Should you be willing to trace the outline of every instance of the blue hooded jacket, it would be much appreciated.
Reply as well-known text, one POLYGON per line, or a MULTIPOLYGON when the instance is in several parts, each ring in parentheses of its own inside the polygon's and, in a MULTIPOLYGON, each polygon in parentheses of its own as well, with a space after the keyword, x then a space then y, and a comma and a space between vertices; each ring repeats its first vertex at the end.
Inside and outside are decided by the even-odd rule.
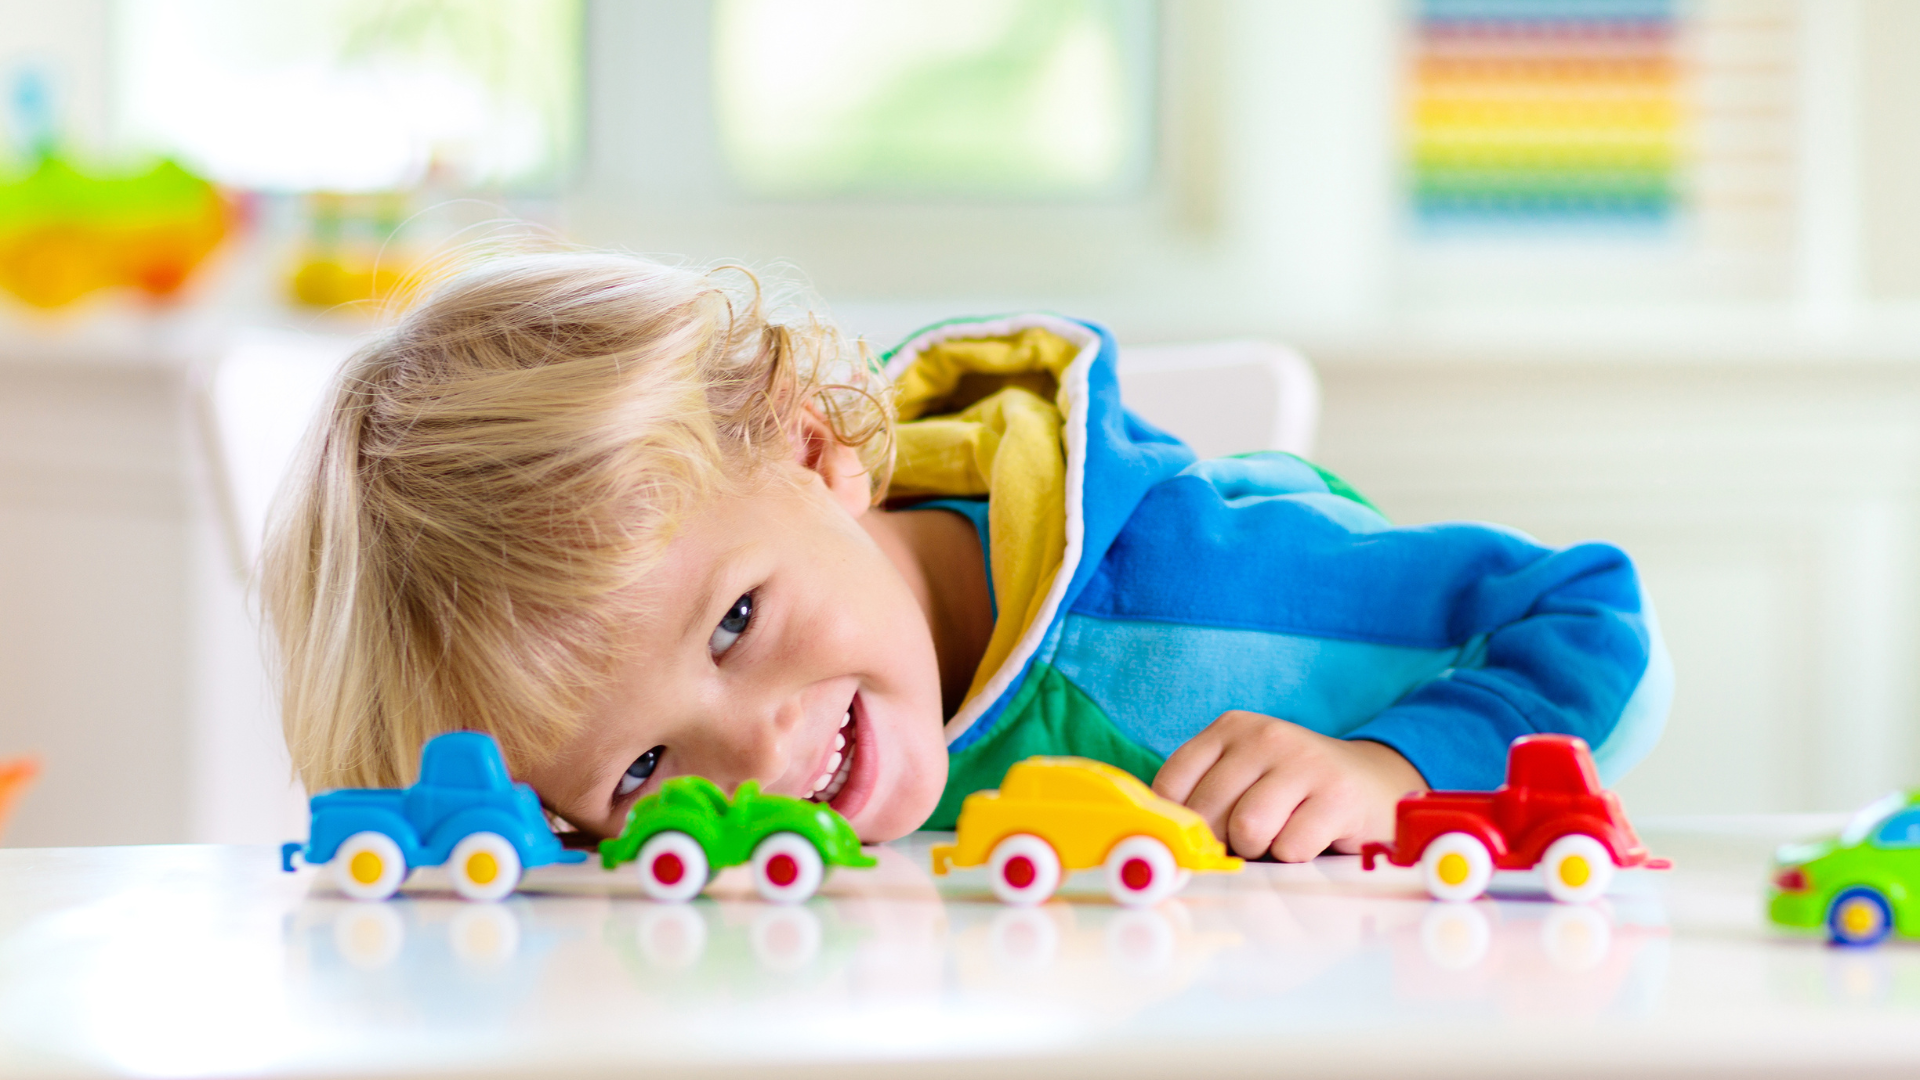
POLYGON ((951 828, 965 794, 997 785, 1010 764, 1034 754, 1076 754, 1110 762, 1149 782, 1167 755, 1229 709, 1259 711, 1335 737, 1372 739, 1398 750, 1435 789, 1492 789, 1502 781, 1509 742, 1536 731, 1578 734, 1591 745, 1604 780, 1614 782, 1657 742, 1671 700, 1672 668, 1630 558, 1604 542, 1550 548, 1515 530, 1473 522, 1396 527, 1337 477, 1299 457, 1271 451, 1198 462, 1187 446, 1123 409, 1115 376, 1116 346, 1103 328, 1049 315, 939 324, 887 355, 902 411, 895 495, 986 497, 997 628, 971 692, 946 730, 953 769, 929 828, 951 828))

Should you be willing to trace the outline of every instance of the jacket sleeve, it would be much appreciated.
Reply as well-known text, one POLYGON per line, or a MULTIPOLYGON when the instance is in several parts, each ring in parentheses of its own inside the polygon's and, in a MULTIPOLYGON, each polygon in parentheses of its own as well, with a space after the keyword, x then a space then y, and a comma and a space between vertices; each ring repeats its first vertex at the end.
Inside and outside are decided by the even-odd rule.
MULTIPOLYGON (((1510 740, 1534 732, 1567 732, 1587 740, 1610 783, 1657 740, 1671 693, 1671 670, 1633 564, 1623 550, 1600 542, 1553 549, 1513 530, 1483 524, 1457 523, 1395 528, 1330 474, 1284 454, 1200 462, 1148 494, 1079 605, 1092 615, 1236 627, 1321 643, 1322 652, 1435 650, 1451 659, 1403 689, 1389 688, 1388 705, 1326 733, 1381 742, 1399 751, 1438 789, 1490 789, 1502 782, 1510 740)), ((1386 664, 1373 673, 1348 663, 1338 678, 1390 678, 1386 664)))

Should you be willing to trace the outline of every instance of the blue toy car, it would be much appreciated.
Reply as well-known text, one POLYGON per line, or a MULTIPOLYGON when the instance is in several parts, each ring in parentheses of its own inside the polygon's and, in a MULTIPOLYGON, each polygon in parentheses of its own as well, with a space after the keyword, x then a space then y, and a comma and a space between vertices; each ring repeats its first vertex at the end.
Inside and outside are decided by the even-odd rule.
POLYGON ((309 842, 283 844, 283 869, 291 871, 295 852, 311 865, 328 864, 340 890, 354 899, 384 900, 395 894, 412 868, 445 864, 456 892, 468 900, 498 900, 516 889, 525 868, 585 861, 586 852, 566 851, 547 825, 532 788, 511 781, 495 738, 480 732, 453 732, 434 737, 423 746, 419 782, 405 789, 342 789, 312 797, 309 842))

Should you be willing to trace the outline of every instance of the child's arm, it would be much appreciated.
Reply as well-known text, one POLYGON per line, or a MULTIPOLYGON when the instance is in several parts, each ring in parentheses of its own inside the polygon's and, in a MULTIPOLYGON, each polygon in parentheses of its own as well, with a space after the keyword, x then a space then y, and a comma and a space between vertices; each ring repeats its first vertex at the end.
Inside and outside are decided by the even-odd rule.
POLYGON ((1427 787, 1420 773, 1398 752, 1379 742, 1332 738, 1292 723, 1251 712, 1230 710, 1169 756, 1154 780, 1154 791, 1198 811, 1236 854, 1252 859, 1270 854, 1284 861, 1306 861, 1328 849, 1355 854, 1365 841, 1391 839, 1396 802, 1407 793, 1427 787))

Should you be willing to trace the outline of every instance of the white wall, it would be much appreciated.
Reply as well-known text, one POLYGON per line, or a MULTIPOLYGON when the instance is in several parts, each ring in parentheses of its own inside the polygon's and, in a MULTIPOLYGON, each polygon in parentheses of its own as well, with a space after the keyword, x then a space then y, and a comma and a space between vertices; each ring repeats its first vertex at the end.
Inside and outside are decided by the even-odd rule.
POLYGON ((1644 573, 1675 661, 1678 688, 1672 718, 1660 747, 1619 788, 1637 813, 1668 813, 1844 809, 1920 779, 1914 668, 1920 551, 1920 375, 1909 362, 1784 363, 1742 368, 1683 362, 1587 361, 1511 355, 1439 365, 1347 358, 1321 368, 1326 408, 1320 457, 1402 523, 1474 517, 1509 523, 1555 543, 1604 538, 1624 544, 1644 573))

